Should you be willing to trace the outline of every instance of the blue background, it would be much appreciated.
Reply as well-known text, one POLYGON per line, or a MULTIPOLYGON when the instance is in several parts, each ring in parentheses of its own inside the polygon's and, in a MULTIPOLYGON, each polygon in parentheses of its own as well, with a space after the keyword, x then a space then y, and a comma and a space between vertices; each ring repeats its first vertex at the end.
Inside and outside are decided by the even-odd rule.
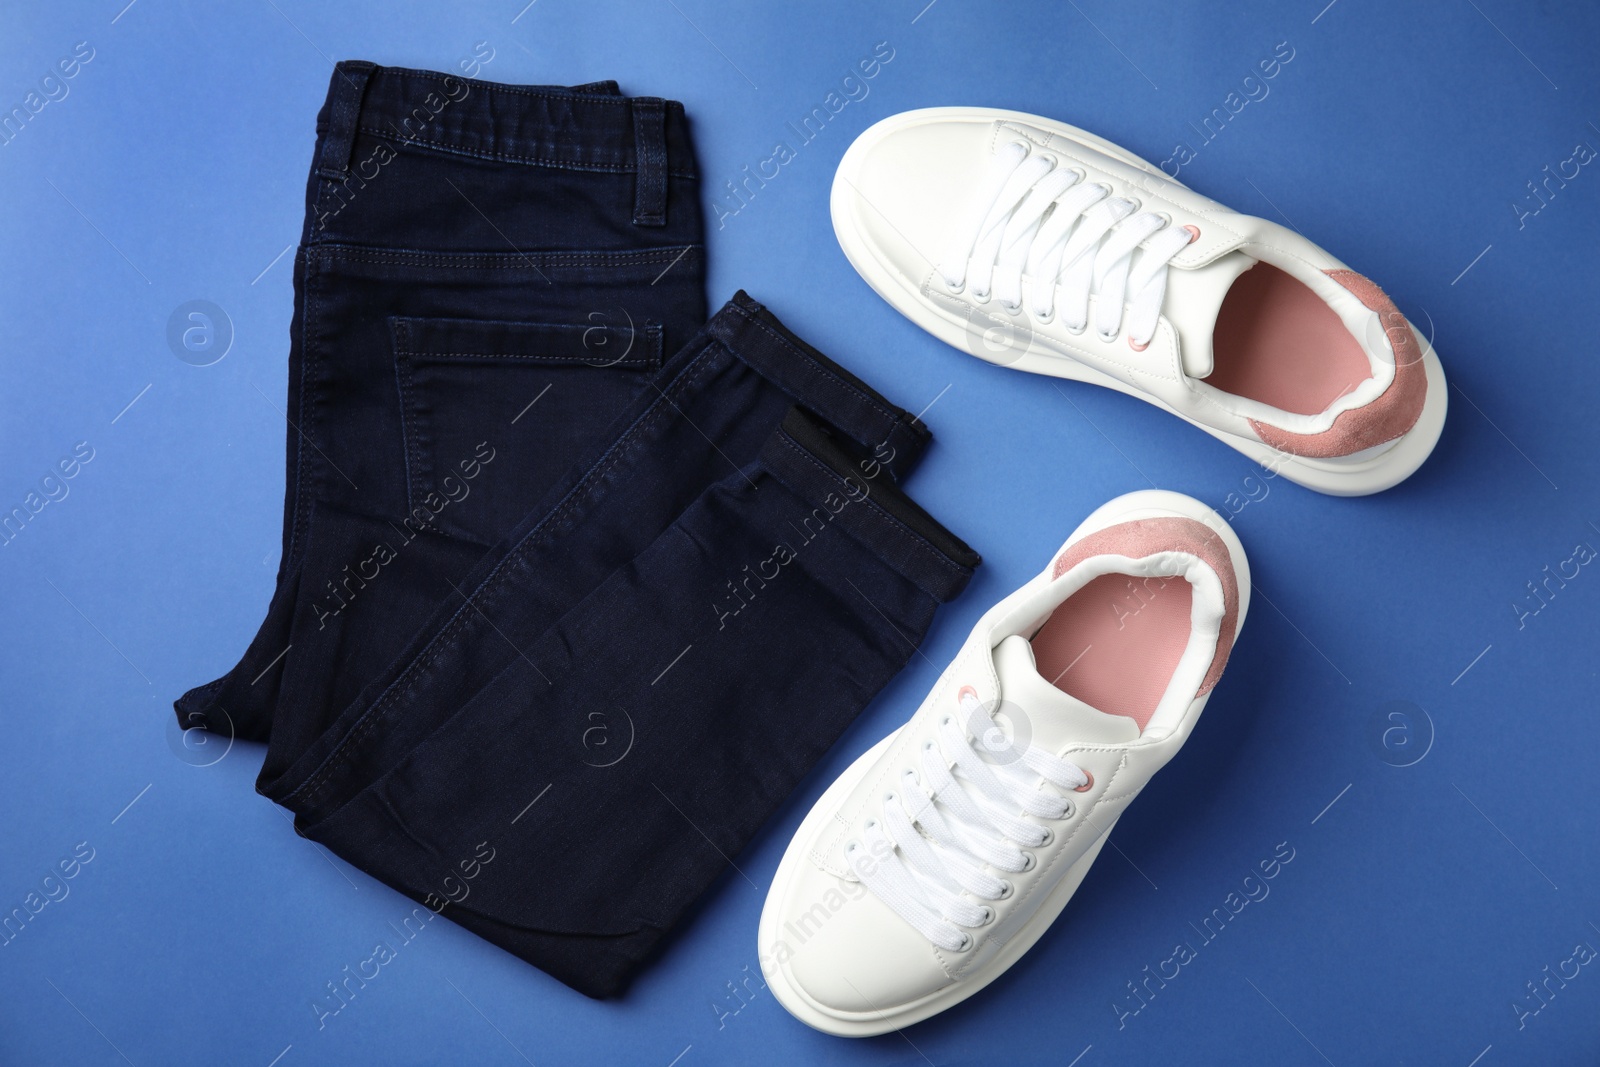
POLYGON ((0 153, 0 512, 18 505, 80 440, 95 456, 1 552, 0 913, 18 906, 83 841, 94 857, 0 954, 0 1063, 625 1063, 1265 1063, 1594 1064, 1600 1046, 1600 966, 1535 999, 1526 988, 1600 935, 1600 848, 1595 844, 1599 563, 1535 601, 1527 586, 1600 539, 1596 249, 1600 235, 1600 174, 1587 165, 1538 210, 1527 184, 1586 144, 1600 148, 1594 5, 1473 0, 1414 5, 1355 0, 1177 6, 1096 0, 1008 7, 957 0, 718 6, 705 0, 327 4, 298 0, 101 0, 9 6, 0 19, 0 110, 10 110, 81 40, 95 56, 0 153), (624 91, 683 99, 694 122, 707 196, 760 160, 882 40, 895 58, 771 183, 709 235, 713 303, 743 286, 803 335, 928 420, 937 441, 909 485, 915 497, 987 557, 967 595, 944 611, 919 657, 859 721, 710 896, 694 923, 624 1000, 597 1004, 444 921, 433 923, 320 1030, 312 1002, 411 909, 400 897, 292 833, 286 815, 252 791, 261 750, 219 741, 201 754, 172 737, 171 699, 233 664, 265 611, 279 551, 290 260, 318 110, 335 57, 452 70, 484 40, 494 53, 481 76, 515 83, 620 79, 624 91), (856 754, 905 718, 985 608, 1037 571, 1080 518, 1110 496, 1151 485, 1189 492, 1229 515, 1250 554, 1257 595, 1227 675, 1185 752, 1145 791, 1060 923, 1026 959, 979 997, 902 1035, 850 1043, 793 1021, 759 985, 754 926, 787 839, 816 795, 856 754), (1290 223, 1381 284, 1434 340, 1450 380, 1450 417, 1434 457, 1402 487, 1368 499, 1332 499, 1271 478, 1226 446, 1132 398, 991 367, 935 341, 880 303, 845 262, 830 233, 826 198, 836 161, 861 128, 898 110, 958 103, 1050 114, 1160 161, 1182 140, 1198 150, 1180 177, 1224 203, 1290 223), (226 358, 204 368, 177 359, 165 338, 170 314, 196 298, 220 305, 235 332, 226 358), (1192 930, 1285 841, 1295 858, 1210 945, 1192 930), (1285 40, 1295 57, 1208 145, 1192 129, 1285 40), (1135 1014, 1127 987, 1188 939, 1196 959, 1135 1014))

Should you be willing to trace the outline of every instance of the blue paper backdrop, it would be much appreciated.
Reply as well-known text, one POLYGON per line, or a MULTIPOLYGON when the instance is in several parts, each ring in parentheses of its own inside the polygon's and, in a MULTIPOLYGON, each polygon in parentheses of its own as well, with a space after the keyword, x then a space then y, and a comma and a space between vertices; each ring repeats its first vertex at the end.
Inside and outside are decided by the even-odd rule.
POLYGON ((1167 5, 1145 0, 992 5, 970 0, 741 5, 696 0, 313 3, 308 0, 100 0, 9 5, 0 18, 0 113, 24 106, 0 150, 0 512, 22 505, 64 458, 75 474, 1 550, 0 913, 24 906, 60 862, 75 873, 0 951, 0 1061, 7 1064, 624 1063, 961 1063, 1588 1064, 1600 1044, 1600 880, 1595 830, 1600 565, 1582 563, 1600 544, 1596 249, 1600 242, 1600 123, 1594 5, 1468 0, 1413 5, 1354 0, 1167 5), (937 440, 909 488, 987 559, 967 594, 942 614, 920 657, 871 708, 749 850, 670 951, 622 1001, 596 1004, 444 921, 427 926, 339 1014, 319 1020, 312 1003, 411 910, 400 897, 292 833, 286 815, 253 792, 259 748, 173 749, 170 700, 233 663, 264 612, 278 558, 290 263, 317 111, 335 57, 445 69, 488 49, 484 77, 517 83, 619 78, 625 91, 681 98, 693 117, 708 196, 759 161, 881 41, 894 58, 760 193, 710 226, 711 298, 745 287, 802 334, 927 419, 937 440), (902 1035, 852 1043, 811 1032, 784 1013, 757 980, 755 920, 782 849, 813 798, 860 750, 904 719, 984 608, 1034 573, 1082 516, 1112 495, 1152 485, 1189 492, 1230 515, 1250 554, 1257 597, 1226 678, 1187 748, 1134 806, 1064 918, 1022 963, 978 998, 902 1035), (1335 500, 1271 479, 1224 445, 1129 397, 997 369, 939 344, 883 305, 852 272, 831 236, 826 199, 836 161, 862 127, 904 108, 981 104, 1047 114, 1098 132, 1158 162, 1188 144, 1182 179, 1238 208, 1287 221, 1383 285, 1434 339, 1451 381, 1449 420, 1434 458, 1401 488, 1367 499, 1335 500), (195 299, 220 307, 232 340, 221 361, 174 356, 168 320, 195 299), (1197 930, 1258 862, 1289 850, 1293 860, 1209 942, 1197 930), (1153 995, 1129 992, 1183 941, 1196 957, 1153 995), (1262 91, 1243 79, 1277 48, 1294 55, 1262 91), (1208 142, 1196 129, 1216 107, 1230 115, 1208 142), (40 84, 63 58, 74 76, 40 84))

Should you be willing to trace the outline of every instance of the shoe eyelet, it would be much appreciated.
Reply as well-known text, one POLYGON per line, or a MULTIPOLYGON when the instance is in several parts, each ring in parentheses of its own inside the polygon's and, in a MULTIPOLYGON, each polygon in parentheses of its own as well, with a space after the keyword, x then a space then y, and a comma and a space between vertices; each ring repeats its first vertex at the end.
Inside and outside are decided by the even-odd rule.
POLYGON ((1173 220, 1170 215, 1165 212, 1157 212, 1153 213, 1163 222, 1163 229, 1169 227, 1173 224, 1173 220))
POLYGON ((1074 817, 1076 813, 1076 807, 1069 800, 1065 805, 1063 812, 1060 817, 1061 820, 1068 820, 1074 817))
POLYGON ((1054 843, 1055 837, 1054 832, 1046 826, 1044 839, 1035 847, 1048 847, 1054 843))
POLYGON ((933 751, 936 747, 936 743, 931 739, 929 739, 924 741, 921 747, 924 752, 928 752, 933 751))
POLYGON ((969 295, 975 304, 984 305, 990 302, 992 295, 992 291, 986 291, 980 292, 974 288, 969 295))
POLYGON ((1050 164, 1052 170, 1059 165, 1059 159, 1053 155, 1042 153, 1037 157, 1050 164))
POLYGON ((964 702, 965 698, 969 696, 976 700, 978 694, 974 687, 970 685, 964 685, 958 690, 957 697, 958 704, 964 702))
POLYGON ((1093 787, 1095 779, 1091 771, 1084 770, 1084 773, 1088 779, 1085 784, 1074 788, 1074 791, 1081 793, 1089 791, 1093 787))
POLYGON ((1020 873, 1026 873, 1031 871, 1037 866, 1037 861, 1033 853, 1029 852, 1024 852, 1025 861, 1020 873))
POLYGON ((950 294, 958 295, 964 292, 966 288, 966 283, 964 278, 960 283, 952 284, 948 279, 941 276, 941 280, 950 294))
POLYGON ((1111 343, 1115 341, 1120 331, 1114 331, 1109 334, 1096 329, 1096 336, 1102 341, 1106 343, 1111 343))
POLYGON ((1048 325, 1054 321, 1056 314, 1056 310, 1052 307, 1047 313, 1043 314, 1034 313, 1035 321, 1041 325, 1048 325))
POLYGON ((946 714, 940 721, 940 726, 949 725, 954 721, 952 717, 946 714))
POLYGON ((1128 344, 1131 349, 1136 352, 1141 352, 1146 350, 1149 346, 1149 342, 1140 343, 1136 342, 1130 334, 1128 340, 1128 344))
POLYGON ((1190 224, 1186 224, 1182 228, 1191 234, 1191 243, 1199 240, 1201 236, 1201 231, 1197 226, 1190 224))
POLYGON ((897 802, 897 794, 892 791, 884 793, 883 800, 885 804, 891 804, 897 802))
POLYGON ((1002 881, 1003 888, 1001 894, 995 899, 1000 900, 1006 900, 1011 898, 1014 893, 1015 888, 1014 884, 1009 881, 1002 881))
POLYGON ((974 940, 971 935, 964 932, 962 943, 952 951, 959 952, 965 952, 971 949, 974 943, 974 940))
POLYGON ((874 818, 866 820, 863 824, 863 828, 869 830, 876 828, 878 824, 877 820, 874 818))
POLYGON ((1006 303, 1003 300, 1000 304, 1001 309, 1009 315, 1018 315, 1022 310, 1023 306, 1021 301, 1014 305, 1006 303))
POLYGON ((852 855, 862 850, 863 846, 859 841, 852 840, 847 842, 844 848, 846 855, 852 855))
POLYGON ((985 915, 983 921, 978 925, 983 926, 988 926, 993 922, 996 916, 995 909, 985 904, 983 908, 985 915))
POLYGON ((1069 324, 1064 324, 1064 327, 1069 334, 1073 336, 1080 336, 1087 330, 1087 323, 1075 325, 1069 324))

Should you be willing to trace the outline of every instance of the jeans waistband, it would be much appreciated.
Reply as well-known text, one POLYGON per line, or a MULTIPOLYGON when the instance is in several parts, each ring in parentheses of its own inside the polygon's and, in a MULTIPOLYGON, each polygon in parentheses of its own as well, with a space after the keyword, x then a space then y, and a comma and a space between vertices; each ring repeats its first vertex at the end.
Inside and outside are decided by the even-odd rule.
POLYGON ((357 132, 411 146, 529 165, 615 173, 641 172, 684 178, 697 177, 686 116, 681 103, 648 97, 631 98, 617 95, 615 82, 599 82, 577 87, 507 85, 437 72, 380 66, 366 61, 348 60, 337 63, 317 128, 324 144, 317 165, 325 177, 338 178, 349 165, 350 149, 357 132))

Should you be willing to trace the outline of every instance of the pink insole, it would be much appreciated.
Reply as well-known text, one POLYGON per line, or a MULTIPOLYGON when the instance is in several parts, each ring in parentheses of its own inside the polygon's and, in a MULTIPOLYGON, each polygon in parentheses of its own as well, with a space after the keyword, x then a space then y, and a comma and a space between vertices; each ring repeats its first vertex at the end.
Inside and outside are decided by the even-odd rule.
POLYGON ((1185 578, 1148 579, 1119 574, 1096 577, 1057 608, 1031 641, 1039 674, 1059 689, 1103 712, 1131 717, 1143 732, 1172 678, 1190 636, 1192 590, 1185 578))
POLYGON ((1205 381, 1217 389, 1294 413, 1315 414, 1324 411, 1334 400, 1371 376, 1369 359, 1334 310, 1303 283, 1269 264, 1260 263, 1240 275, 1225 296, 1214 329, 1214 371, 1205 381))

